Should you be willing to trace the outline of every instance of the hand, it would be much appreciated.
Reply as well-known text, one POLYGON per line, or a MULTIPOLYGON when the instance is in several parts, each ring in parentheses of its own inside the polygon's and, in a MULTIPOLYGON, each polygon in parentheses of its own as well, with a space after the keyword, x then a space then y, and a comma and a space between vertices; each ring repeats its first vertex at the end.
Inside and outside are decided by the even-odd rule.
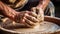
POLYGON ((36 7, 31 8, 31 10, 38 15, 37 17, 37 19, 41 21, 40 22, 44 20, 44 10, 43 12, 42 8, 36 7))
POLYGON ((23 12, 18 12, 15 16, 15 21, 23 25, 24 26, 28 27, 32 27, 32 26, 36 25, 36 24, 38 21, 38 19, 36 19, 37 16, 38 15, 32 12, 26 11, 23 12))

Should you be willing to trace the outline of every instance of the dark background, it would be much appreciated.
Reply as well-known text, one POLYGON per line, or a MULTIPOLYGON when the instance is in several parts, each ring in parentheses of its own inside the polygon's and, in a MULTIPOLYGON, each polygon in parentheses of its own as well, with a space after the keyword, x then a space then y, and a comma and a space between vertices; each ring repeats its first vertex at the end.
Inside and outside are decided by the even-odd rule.
POLYGON ((55 16, 60 18, 60 0, 51 0, 53 3, 55 7, 55 16))

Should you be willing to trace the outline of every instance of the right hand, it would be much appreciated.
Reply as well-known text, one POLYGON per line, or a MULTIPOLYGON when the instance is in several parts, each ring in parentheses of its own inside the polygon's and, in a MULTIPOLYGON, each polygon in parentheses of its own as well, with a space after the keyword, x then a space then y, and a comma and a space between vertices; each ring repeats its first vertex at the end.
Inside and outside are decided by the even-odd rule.
POLYGON ((40 7, 32 7, 31 10, 38 15, 37 18, 39 21, 39 23, 43 21, 44 21, 44 12, 42 8, 40 7))
POLYGON ((32 27, 35 26, 38 21, 37 17, 36 19, 37 16, 38 15, 32 12, 26 11, 23 12, 18 12, 15 16, 15 21, 23 25, 24 26, 28 27, 32 27))

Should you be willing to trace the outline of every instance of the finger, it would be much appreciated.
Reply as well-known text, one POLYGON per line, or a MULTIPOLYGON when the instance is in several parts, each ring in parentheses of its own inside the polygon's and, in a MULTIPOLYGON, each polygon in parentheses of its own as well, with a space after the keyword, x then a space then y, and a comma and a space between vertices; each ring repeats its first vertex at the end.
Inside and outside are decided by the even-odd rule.
POLYGON ((37 14, 33 12, 31 12, 28 14, 34 17, 37 17, 37 14))
POLYGON ((20 25, 20 27, 24 27, 25 25, 25 20, 23 19, 21 19, 17 25, 20 25))
POLYGON ((32 10, 34 13, 38 14, 39 10, 39 8, 35 7, 33 7, 32 10))
POLYGON ((35 23, 27 19, 25 19, 25 22, 30 25, 33 26, 34 26, 35 23))
POLYGON ((25 22, 25 27, 29 28, 32 27, 32 26, 26 23, 25 22))
POLYGON ((26 13, 26 18, 32 21, 32 22, 36 22, 34 23, 39 22, 37 21, 39 20, 34 17, 30 16, 27 14, 26 13))
POLYGON ((38 8, 34 7, 30 10, 33 10, 31 11, 37 14, 37 9, 38 8))
POLYGON ((24 19, 20 21, 21 28, 22 27, 28 28, 32 26, 28 24, 25 22, 25 16, 24 19))
POLYGON ((24 28, 28 27, 32 27, 30 25, 25 22, 25 16, 24 18, 20 20, 19 25, 22 27, 26 27, 24 28))
POLYGON ((27 21, 25 17, 24 16, 25 24, 24 22, 26 28, 27 27, 31 27, 31 25, 30 25, 25 21, 27 21))
POLYGON ((36 7, 33 7, 31 10, 31 11, 36 12, 36 7))
POLYGON ((34 17, 37 17, 37 14, 33 12, 25 11, 25 14, 28 14, 34 17))
POLYGON ((21 27, 30 28, 32 26, 27 23, 26 22, 25 17, 24 20, 20 21, 21 27))

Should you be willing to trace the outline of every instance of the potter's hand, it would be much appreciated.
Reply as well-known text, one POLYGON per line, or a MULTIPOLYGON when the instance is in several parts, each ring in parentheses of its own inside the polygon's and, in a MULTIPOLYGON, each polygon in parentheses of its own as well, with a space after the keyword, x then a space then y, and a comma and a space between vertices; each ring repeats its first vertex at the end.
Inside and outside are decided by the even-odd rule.
POLYGON ((40 22, 44 20, 44 10, 43 12, 42 8, 38 7, 34 7, 30 9, 39 16, 37 16, 37 19, 41 21, 40 22))
POLYGON ((35 26, 37 21, 38 23, 38 19, 36 19, 37 15, 35 13, 27 11, 23 11, 25 12, 18 12, 15 16, 15 21, 21 24, 23 24, 23 26, 30 27, 34 26, 34 24, 35 26))

